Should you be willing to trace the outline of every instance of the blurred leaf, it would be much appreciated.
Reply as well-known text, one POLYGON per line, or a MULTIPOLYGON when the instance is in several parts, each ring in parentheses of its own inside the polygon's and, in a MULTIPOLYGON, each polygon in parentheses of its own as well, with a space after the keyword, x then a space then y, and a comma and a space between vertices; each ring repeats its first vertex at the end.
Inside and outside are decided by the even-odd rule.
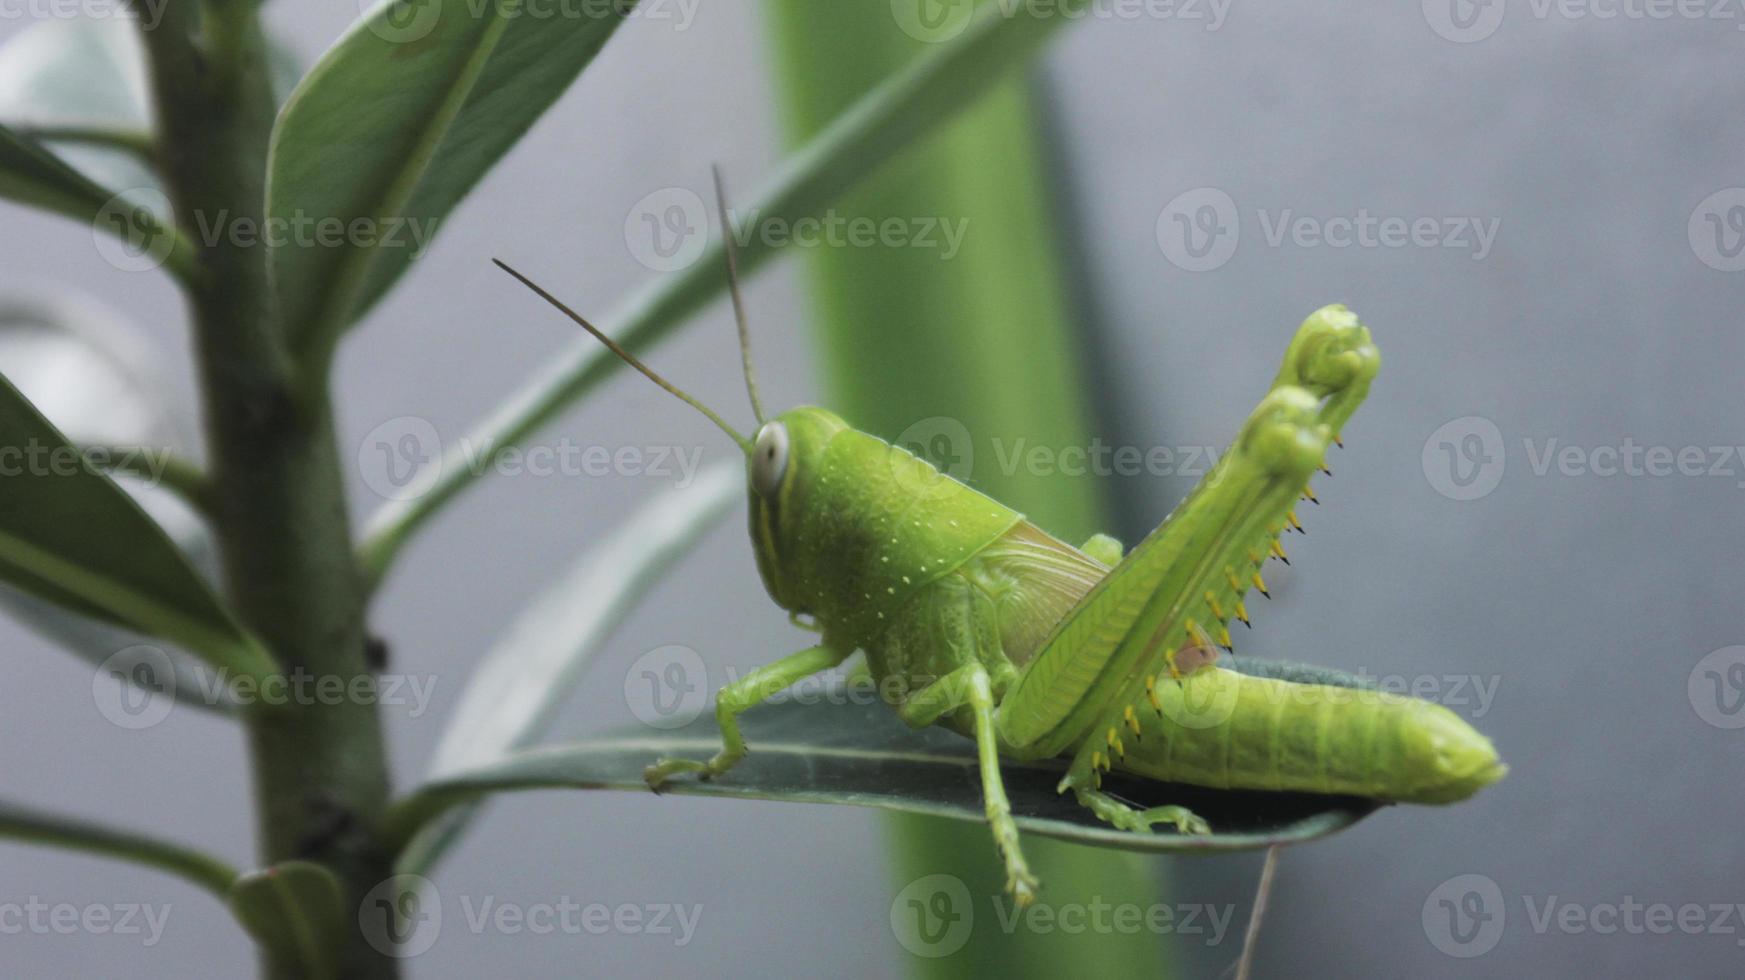
POLYGON ((744 479, 741 467, 724 463, 701 472, 693 486, 656 497, 618 525, 520 611, 475 670, 431 761, 431 773, 440 776, 486 762, 528 743, 543 730, 602 645, 654 583, 744 496, 744 479))
MULTIPOLYGON (((147 134, 151 124, 148 89, 141 43, 133 23, 125 17, 53 18, 41 21, 11 38, 0 50, 0 122, 18 128, 82 129, 147 134)), ((44 140, 71 165, 104 187, 120 190, 159 186, 155 173, 137 154, 108 147, 44 140)))
POLYGON ((0 197, 47 210, 88 223, 93 223, 113 195, 70 167, 67 163, 33 140, 0 125, 0 197))
MULTIPOLYGON (((743 479, 739 466, 723 465, 704 470, 692 487, 659 496, 636 512, 579 559, 518 614, 474 672, 434 754, 430 767, 433 779, 492 762, 536 739, 578 682, 594 656, 648 589, 742 498, 743 479)), ((421 871, 433 865, 460 834, 472 815, 471 807, 453 811, 422 835, 402 864, 403 869, 421 871)))
POLYGON ((0 197, 60 214, 118 238, 130 249, 140 249, 150 254, 147 260, 152 266, 167 263, 172 270, 185 277, 189 274, 194 249, 181 233, 161 220, 157 212, 132 195, 114 195, 77 171, 34 139, 25 137, 0 124, 0 197))
MULTIPOLYGON (((1042 476, 1035 468, 988 465, 1002 445, 1086 446, 1094 432, 1080 361, 1082 315, 1071 307, 1064 285, 1062 242, 1050 214, 1052 189, 1029 79, 1013 78, 996 87, 948 128, 838 204, 840 218, 862 222, 937 220, 961 238, 955 254, 923 247, 826 248, 809 251, 815 329, 830 406, 866 432, 911 445, 942 422, 954 459, 935 458, 970 482, 1065 540, 1080 541, 1103 526, 1101 483, 1042 476)), ((792 138, 806 140, 887 75, 930 55, 934 41, 1018 15, 1008 0, 970 2, 818 3, 813 0, 767 0, 774 64, 792 138)), ((1155 935, 1136 934, 976 936, 950 959, 911 961, 913 976, 991 975, 1011 978, 1071 975, 1170 975, 1168 951, 1155 935)), ((891 873, 899 881, 937 872, 956 874, 977 891, 997 892, 1004 872, 981 830, 901 815, 892 821, 891 873)), ((1112 902, 1148 906, 1161 900, 1163 884, 1156 864, 1039 842, 1025 850, 1032 870, 1057 893, 1096 892, 1112 902)), ((1089 0, 1060 0, 1046 5, 1018 6, 1056 28, 1085 18, 1089 0)))
POLYGON ((629 4, 575 5, 556 17, 522 15, 518 0, 390 0, 370 10, 312 69, 291 96, 275 128, 269 165, 268 220, 372 221, 384 241, 367 246, 348 233, 346 242, 293 244, 273 249, 272 260, 288 332, 299 349, 322 364, 346 327, 368 310, 409 266, 452 209, 593 59, 627 14, 629 4), (384 240, 397 227, 399 245, 384 240))
MULTIPOLYGON (((77 445, 183 448, 185 427, 168 401, 173 385, 159 355, 131 322, 90 300, 66 295, 0 291, 0 364, 6 365, 9 381, 77 445)), ((83 615, 8 586, 0 586, 0 605, 41 635, 96 666, 118 652, 140 645, 145 635, 83 615)), ((216 552, 207 524, 173 493, 138 479, 117 481, 165 531, 205 580, 216 576, 216 552)), ((173 646, 166 650, 174 676, 156 679, 179 703, 215 708, 202 691, 222 688, 210 682, 202 662, 173 646)), ((123 668, 123 677, 141 676, 123 668)))
MULTIPOLYGON (((706 781, 680 777, 662 787, 661 795, 719 797, 864 806, 984 824, 985 814, 974 742, 941 728, 909 729, 870 687, 832 688, 811 705, 790 700, 753 709, 742 718, 750 754, 726 776, 706 781)), ((1167 804, 1185 805, 1209 821, 1215 833, 1191 837, 1164 831, 1143 835, 1109 828, 1073 799, 1057 792, 1067 759, 1022 763, 1003 759, 1000 769, 1021 831, 1101 847, 1155 853, 1218 853, 1305 842, 1345 829, 1378 809, 1376 801, 1314 794, 1224 791, 1150 781, 1115 773, 1105 775, 1104 788, 1142 807, 1167 804)), ((659 756, 708 757, 722 744, 711 713, 682 730, 665 732, 642 726, 598 738, 525 750, 492 763, 425 784, 391 809, 389 837, 393 840, 450 808, 498 792, 552 788, 605 789, 648 792, 642 770, 659 756)))
MULTIPOLYGON (((149 137, 152 127, 151 98, 142 44, 133 19, 111 15, 105 17, 60 17, 45 19, 18 33, 0 47, 0 122, 24 132, 42 131, 41 142, 99 185, 116 190, 161 189, 157 175, 136 150, 102 145, 87 138, 60 138, 57 133, 114 134, 124 138, 149 137)), ((268 39, 275 90, 284 96, 295 85, 301 73, 300 61, 287 47, 268 39)))
POLYGON ((237 876, 236 871, 223 861, 185 846, 60 813, 54 813, 0 799, 0 838, 69 849, 108 856, 152 867, 176 875, 221 895, 225 895, 237 876))
POLYGON ((158 524, 113 481, 92 469, 86 460, 7 380, 0 379, 0 461, 7 469, 0 483, 0 579, 67 607, 183 645, 213 664, 260 676, 275 668, 263 650, 242 630, 158 524))
POLYGON ((316 863, 293 860, 240 876, 231 887, 228 899, 233 914, 254 939, 270 949, 293 955, 302 968, 302 976, 317 980, 338 975, 338 953, 346 946, 345 931, 348 925, 341 884, 332 871, 316 863))
MULTIPOLYGON (((734 210, 767 222, 793 222, 822 215, 837 200, 972 103, 993 84, 1027 62, 1067 19, 1033 12, 1026 5, 1009 17, 981 15, 956 37, 933 48, 871 89, 785 160, 754 194, 735 204, 734 210)), ((623 364, 590 338, 582 337, 556 357, 469 436, 468 443, 508 450, 572 403, 577 402, 623 364)), ((596 323, 608 328, 629 350, 641 350, 674 331, 693 313, 725 291, 723 245, 718 237, 685 270, 651 279, 596 323)), ((402 541, 469 485, 482 470, 466 464, 458 442, 445 452, 430 490, 413 500, 388 503, 370 519, 371 540, 402 541)), ((747 276, 778 252, 767 236, 755 235, 736 249, 742 276, 747 276)))

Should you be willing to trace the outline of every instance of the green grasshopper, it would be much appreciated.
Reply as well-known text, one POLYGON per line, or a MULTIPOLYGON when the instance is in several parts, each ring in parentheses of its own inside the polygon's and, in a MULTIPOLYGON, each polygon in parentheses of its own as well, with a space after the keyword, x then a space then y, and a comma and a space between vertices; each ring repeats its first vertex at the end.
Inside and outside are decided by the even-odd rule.
POLYGON ((1300 526, 1292 508, 1338 434, 1366 394, 1380 361, 1368 330, 1342 305, 1310 314, 1290 345, 1277 378, 1223 457, 1166 520, 1124 558, 1118 541, 1102 534, 1075 548, 905 450, 858 430, 825 408, 799 407, 766 420, 751 367, 743 304, 733 287, 745 378, 759 429, 748 439, 695 399, 672 385, 539 286, 501 262, 497 263, 659 385, 699 410, 732 438, 744 453, 756 564, 771 598, 820 641, 752 672, 720 690, 715 707, 724 745, 711 760, 661 759, 645 771, 652 788, 683 772, 710 778, 727 773, 748 752, 737 717, 770 696, 861 651, 881 691, 909 726, 944 725, 976 741, 986 815, 1016 903, 1028 904, 1038 885, 1025 860, 1000 772, 1000 760, 1071 756, 1060 786, 1105 822, 1141 834, 1162 823, 1188 834, 1209 834, 1208 823, 1181 806, 1133 807, 1101 790, 1101 773, 1113 769, 1160 781, 1233 789, 1316 792, 1420 803, 1455 803, 1502 777, 1506 770, 1489 741, 1440 704, 1367 690, 1247 674, 1215 666, 1216 647, 1229 648, 1228 619, 1249 620, 1243 597, 1251 589, 1267 592, 1259 567, 1269 555, 1284 559, 1279 533, 1300 526))

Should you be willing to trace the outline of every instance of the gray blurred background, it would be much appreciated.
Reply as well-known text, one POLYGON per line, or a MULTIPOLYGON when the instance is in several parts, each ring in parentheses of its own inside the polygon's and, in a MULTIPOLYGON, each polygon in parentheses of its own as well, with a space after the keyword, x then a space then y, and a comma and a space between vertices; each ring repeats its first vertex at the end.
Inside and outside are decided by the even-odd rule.
MULTIPOLYGON (((1137 447, 1223 445, 1265 387, 1294 325, 1319 304, 1346 301, 1373 327, 1385 366, 1291 547, 1293 560, 1241 649, 1367 672, 1444 701, 1494 738, 1513 770, 1504 782, 1461 807, 1389 809, 1340 837, 1284 853, 1260 962, 1261 976, 1738 976, 1745 916, 1708 907, 1745 901, 1745 841, 1732 829, 1745 795, 1740 676, 1740 512, 1745 462, 1709 451, 1744 440, 1744 190, 1745 140, 1744 8, 1728 5, 1721 18, 1571 17, 1569 7, 1423 4, 1178 7, 1172 16, 1102 17, 1071 28, 1045 61, 1072 240, 1095 311, 1106 442, 1137 447), (1608 474, 1608 446, 1699 448, 1702 474, 1608 474), (1416 241, 1346 245, 1338 219, 1363 215, 1431 228, 1416 241)), ((691 24, 633 18, 586 76, 452 217, 433 250, 344 347, 338 386, 347 451, 384 421, 415 415, 456 439, 572 335, 485 262, 512 258, 586 310, 601 311, 651 275, 626 246, 625 221, 646 194, 674 185, 705 192, 710 160, 748 188, 781 158, 757 5, 704 3, 691 24)), ((504 797, 442 871, 445 932, 409 975, 890 975, 910 956, 893 938, 880 817, 847 808, 549 793, 504 797), (501 903, 701 904, 695 936, 475 934, 459 910, 488 896, 501 903)), ((435 678, 429 710, 389 712, 392 754, 402 787, 421 774, 472 664, 526 597, 666 479, 518 477, 485 480, 419 540, 383 590, 375 617, 401 671, 435 678)), ((10 622, 0 624, 9 682, 0 686, 0 783, 8 797, 151 827, 245 861, 251 850, 244 743, 231 725, 184 709, 143 733, 108 725, 94 708, 90 667, 10 622)), ((126 936, 0 934, 0 973, 10 976, 210 977, 252 970, 250 946, 210 896, 158 874, 63 853, 0 844, 0 902, 169 903, 172 912, 156 946, 126 936)), ((737 512, 630 618, 566 708, 554 739, 625 722, 624 672, 642 652, 668 643, 695 647, 713 669, 745 668, 796 648, 796 634, 762 592, 737 512)), ((181 410, 194 407, 180 299, 160 276, 116 271, 97 258, 88 229, 1 204, 0 286, 79 286, 134 320, 168 352, 181 410)), ((589 445, 702 447, 707 460, 731 453, 708 424, 627 373, 541 438, 589 445)), ((749 285, 766 398, 781 405, 815 398, 797 261, 788 258, 749 285)), ((1232 935, 1167 937, 1191 975, 1214 976, 1236 958, 1258 857, 1149 861, 1180 903, 1234 904, 1232 935)), ((744 417, 727 310, 719 304, 651 359, 703 399, 744 417)), ((352 3, 274 4, 268 20, 309 61, 357 15, 352 3)), ((1129 542, 1162 518, 1191 481, 1180 475, 1111 476, 1129 542)), ((359 520, 382 502, 357 471, 350 475, 359 520)), ((0 39, 30 25, 0 20, 0 39)))

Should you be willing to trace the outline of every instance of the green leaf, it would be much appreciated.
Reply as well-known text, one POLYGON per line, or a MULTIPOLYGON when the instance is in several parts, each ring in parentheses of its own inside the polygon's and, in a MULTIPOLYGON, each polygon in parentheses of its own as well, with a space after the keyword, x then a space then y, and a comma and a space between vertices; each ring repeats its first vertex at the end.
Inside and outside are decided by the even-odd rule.
POLYGON ((158 187, 157 177, 136 150, 52 138, 47 134, 79 132, 149 139, 151 113, 143 50, 134 22, 122 17, 46 19, 15 35, 0 50, 0 122, 28 133, 42 133, 42 140, 76 169, 104 187, 120 190, 158 187))
POLYGON ((79 173, 35 141, 0 125, 0 197, 40 208, 85 222, 93 222, 113 195, 79 173))
MULTIPOLYGON (((662 787, 662 796, 700 796, 862 806, 980 823, 986 821, 974 742, 938 727, 912 731, 867 685, 831 688, 808 705, 797 699, 756 708, 742 718, 750 754, 727 775, 711 780, 677 779, 662 787)), ((1103 847, 1154 853, 1219 853, 1306 842, 1346 829, 1378 808, 1376 801, 1313 794, 1223 791, 1148 781, 1111 772, 1103 787, 1140 806, 1183 804, 1207 819, 1215 832, 1207 837, 1160 831, 1146 836, 1109 828, 1072 798, 1056 791, 1068 760, 1002 761, 1002 775, 1022 832, 1103 847)), ((706 714, 684 729, 670 732, 640 727, 597 738, 521 751, 493 763, 430 782, 391 808, 389 839, 401 839, 444 812, 489 794, 534 789, 605 789, 648 793, 642 770, 659 756, 709 757, 721 744, 712 716, 706 714)))
MULTIPOLYGON (((158 453, 183 444, 183 428, 166 396, 171 389, 167 368, 134 324, 116 313, 79 296, 0 291, 0 364, 7 365, 9 380, 78 446, 126 447, 147 462, 147 469, 167 458, 158 453)), ((145 642, 143 635, 78 613, 7 586, 0 586, 0 605, 42 635, 95 666, 103 665, 112 655, 145 642)), ((163 529, 206 580, 216 575, 216 549, 206 524, 167 488, 130 478, 118 483, 163 529)), ((154 689, 165 688, 179 703, 201 708, 219 707, 201 692, 220 687, 202 677, 203 665, 182 650, 164 650, 172 671, 168 678, 154 676, 154 689)), ((121 675, 133 680, 143 676, 137 669, 123 669, 121 675)))
POLYGON ((347 921, 341 884, 332 871, 312 862, 291 860, 240 876, 230 888, 228 902, 235 917, 257 942, 300 963, 303 976, 316 980, 338 975, 338 952, 345 947, 347 921))
MULTIPOLYGON (((0 122, 38 140, 99 185, 117 191, 163 190, 151 162, 153 114, 146 62, 138 24, 133 17, 104 16, 47 18, 18 33, 0 47, 0 122)), ((302 73, 300 63, 288 47, 269 37, 269 57, 275 92, 288 95, 302 73)), ((141 195, 141 203, 162 201, 158 194, 141 195)))
POLYGON ((63 848, 111 857, 155 868, 178 876, 222 896, 227 894, 238 873, 223 861, 185 846, 75 817, 0 800, 0 838, 63 848))
MULTIPOLYGON (((496 761, 538 737, 579 680, 597 652, 652 585, 743 497, 743 477, 739 467, 729 464, 705 469, 693 486, 657 497, 628 518, 520 611, 472 675, 430 763, 433 778, 496 761)), ((471 807, 452 811, 418 840, 400 868, 421 872, 434 865, 472 819, 471 807)))
MULTIPOLYGON (((788 158, 760 189, 734 206, 736 211, 767 221, 794 221, 819 216, 837 200, 972 103, 994 83, 1028 62, 1068 19, 1034 11, 1027 4, 1007 18, 990 5, 959 36, 932 49, 874 87, 788 158)), ((470 434, 469 443, 507 450, 587 394, 623 365, 590 338, 582 337, 470 434)), ((680 272, 653 278, 597 323, 609 328, 628 349, 641 350, 673 332, 695 312, 725 291, 723 244, 716 238, 701 256, 680 272)), ((414 500, 386 504, 371 520, 372 539, 404 540, 476 479, 482 468, 466 465, 458 443, 445 454, 430 490, 414 500)), ((753 235, 736 250, 742 274, 748 276, 778 252, 765 235, 753 235)))
POLYGON ((191 274, 194 248, 178 231, 162 222, 156 212, 132 196, 112 194, 77 171, 34 139, 27 138, 0 124, 0 197, 50 211, 86 224, 120 239, 129 250, 129 259, 139 258, 142 269, 165 264, 185 278, 191 274))
POLYGON ((343 243, 300 241, 274 249, 271 256, 288 333, 311 362, 323 366, 343 330, 372 306, 407 268, 448 213, 584 69, 621 23, 631 4, 582 4, 557 17, 522 15, 519 0, 392 0, 372 9, 314 67, 290 97, 273 134, 269 165, 268 220, 371 222, 384 239, 391 228, 401 229, 398 245, 368 243, 348 233, 343 243))
POLYGON ((82 613, 177 643, 215 665, 259 676, 275 669, 265 652, 240 627, 159 525, 108 477, 100 473, 5 378, 0 378, 0 575, 1 580, 82 613))

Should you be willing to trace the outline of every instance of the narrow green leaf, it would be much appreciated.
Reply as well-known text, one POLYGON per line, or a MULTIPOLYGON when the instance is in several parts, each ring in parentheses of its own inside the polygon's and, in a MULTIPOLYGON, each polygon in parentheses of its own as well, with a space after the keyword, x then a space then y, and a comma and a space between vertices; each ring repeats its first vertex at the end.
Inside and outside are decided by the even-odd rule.
POLYGON ((143 52, 135 23, 123 17, 45 19, 9 39, 0 50, 0 122, 39 137, 72 166, 102 186, 116 191, 158 187, 157 176, 139 154, 139 147, 120 149, 50 138, 50 133, 105 133, 149 140, 151 115, 143 52))
MULTIPOLYGON (((1067 19, 1037 12, 1026 4, 1009 18, 985 9, 956 38, 927 52, 863 95, 787 159, 762 187, 734 208, 761 221, 814 218, 910 146, 927 136, 1017 67, 1024 65, 1067 19)), ((590 338, 582 337, 468 436, 470 445, 489 445, 506 452, 623 366, 590 338)), ((643 349, 676 330, 692 314, 725 291, 723 244, 717 238, 698 259, 680 272, 652 279, 601 320, 632 351, 643 349)), ((482 468, 466 465, 459 448, 450 447, 428 492, 413 500, 386 504, 370 521, 372 541, 402 541, 475 480, 482 468)), ((749 275, 777 253, 766 236, 753 234, 736 249, 742 275, 749 275)))
POLYGON ((181 877, 224 897, 238 873, 225 862, 182 845, 74 817, 0 800, 0 838, 58 847, 107 856, 155 868, 181 877))
MULTIPOLYGON (((1035 468, 986 465, 1002 446, 1088 446, 1093 429, 1078 363, 1081 318, 1069 305, 1062 278, 1062 247, 1049 215, 1050 187, 1032 92, 1021 78, 995 89, 907 161, 844 198, 836 213, 850 221, 934 218, 957 228, 962 244, 947 261, 937 248, 810 249, 816 332, 830 406, 860 428, 894 441, 940 445, 927 428, 943 420, 953 458, 934 461, 964 466, 973 485, 1069 541, 1104 529, 1095 478, 1043 477, 1035 468)), ((1082 20, 1090 0, 1015 5, 1006 0, 822 4, 805 0, 765 0, 775 65, 793 139, 809 139, 868 87, 926 53, 938 39, 1024 8, 1058 24, 1082 20)), ((1171 975, 1166 949, 1154 935, 976 936, 950 959, 912 962, 914 977, 1110 975, 1171 975)), ((948 872, 991 894, 1000 887, 1001 867, 980 830, 902 815, 891 822, 893 880, 948 872)), ((1161 900, 1160 869, 1101 853, 1038 843, 1026 849, 1031 868, 1058 895, 1095 891, 1110 901, 1145 906, 1161 900)))
MULTIPOLYGON (((72 295, 0 291, 0 364, 7 365, 9 380, 73 442, 83 446, 139 447, 125 452, 151 469, 164 465, 163 448, 182 444, 182 429, 169 402, 170 377, 158 354, 130 321, 94 302, 72 295)), ((94 666, 102 666, 117 652, 135 648, 147 640, 143 635, 72 611, 9 586, 0 586, 0 606, 38 633, 94 666)), ((163 529, 205 579, 216 575, 216 549, 206 525, 169 491, 150 480, 129 479, 117 482, 163 529)), ((161 658, 145 654, 138 663, 108 663, 131 682, 149 678, 151 687, 197 708, 220 708, 202 692, 219 687, 211 682, 199 660, 172 647, 161 658), (158 675, 167 658, 170 669, 168 677, 158 675)))
POLYGON ((312 862, 291 860, 239 876, 229 890, 228 903, 235 917, 256 941, 300 964, 303 976, 316 980, 337 976, 339 969, 338 953, 344 948, 347 922, 341 883, 330 869, 312 862))
MULTIPOLYGON (((861 806, 981 823, 985 820, 974 742, 940 728, 910 729, 883 703, 871 685, 836 687, 807 705, 797 699, 755 708, 742 719, 751 753, 727 775, 712 780, 678 779, 662 787, 661 795, 718 797, 861 806)), ((1022 832, 1107 848, 1156 853, 1207 854, 1310 841, 1349 827, 1377 809, 1375 801, 1314 794, 1222 791, 1142 780, 1115 773, 1105 776, 1105 788, 1141 806, 1183 804, 1208 820, 1214 831, 1210 836, 1187 836, 1164 831, 1143 835, 1109 828, 1073 799, 1056 791, 1068 760, 1002 761, 1002 775, 1022 832)), ((720 747, 720 735, 708 713, 680 731, 662 731, 641 727, 593 739, 530 749, 428 783, 390 809, 388 839, 401 841, 445 812, 495 793, 536 789, 605 789, 647 793, 642 770, 657 756, 706 757, 720 747)))
MULTIPOLYGON (((10 38, 0 48, 0 122, 41 141, 74 168, 111 191, 163 190, 151 162, 153 152, 151 96, 137 18, 116 16, 47 17, 10 38)), ((286 46, 269 37, 269 53, 275 91, 284 96, 295 85, 302 71, 297 58, 286 46)), ((141 196, 141 203, 163 199, 153 194, 141 196)), ((143 11, 149 16, 159 7, 143 11)))
POLYGON ((79 173, 35 141, 0 125, 0 197, 36 207, 86 222, 94 221, 113 195, 79 173))
POLYGON ((189 277, 194 250, 191 243, 174 228, 164 225, 152 210, 128 197, 109 193, 37 142, 0 124, 0 197, 74 219, 122 240, 132 258, 135 254, 143 260, 142 268, 166 264, 179 275, 189 277))
POLYGON ((623 20, 632 4, 577 5, 556 18, 525 15, 518 0, 390 0, 372 9, 318 62, 292 94, 274 131, 269 164, 268 219, 293 228, 310 221, 347 229, 339 243, 301 235, 271 252, 287 331, 310 362, 323 366, 343 330, 372 306, 419 255, 448 213, 587 66, 623 20), (350 231, 358 221, 372 229, 368 237, 350 231))
MULTIPOLYGON (((520 612, 476 669, 430 762, 433 779, 494 761, 538 738, 602 646, 650 587, 743 497, 741 468, 729 464, 706 469, 690 488, 665 494, 648 503, 582 557, 520 612)), ((412 845, 415 852, 402 859, 401 869, 423 872, 433 865, 464 830, 472 814, 469 808, 454 811, 412 845)))
POLYGON ((0 580, 82 613, 178 643, 214 665, 261 676, 275 669, 264 651, 240 627, 159 525, 110 479, 100 473, 6 380, 0 377, 0 580))

